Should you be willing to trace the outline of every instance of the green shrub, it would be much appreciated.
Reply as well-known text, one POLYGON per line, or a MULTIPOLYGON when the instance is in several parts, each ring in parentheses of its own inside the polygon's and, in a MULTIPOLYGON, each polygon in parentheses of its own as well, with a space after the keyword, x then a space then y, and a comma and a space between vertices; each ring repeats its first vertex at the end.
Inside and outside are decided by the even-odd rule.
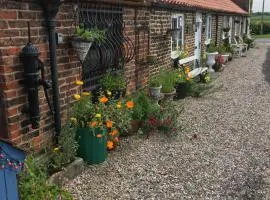
POLYGON ((78 147, 77 141, 75 139, 76 133, 76 129, 67 125, 62 128, 60 135, 58 139, 59 143, 58 147, 55 147, 51 153, 48 165, 48 170, 49 174, 51 174, 58 171, 61 171, 63 167, 72 162, 75 160, 76 154, 78 147))
POLYGON ((113 90, 122 89, 126 88, 126 82, 122 73, 108 73, 104 75, 103 78, 100 79, 99 83, 102 88, 102 89, 111 91, 113 90))
POLYGON ((154 76, 156 77, 151 77, 149 81, 149 87, 160 87, 161 85, 160 77, 158 76, 154 76))
MULTIPOLYGON (((261 22, 252 22, 250 25, 251 33, 257 35, 259 35, 261 31, 261 22)), ((264 22, 264 26, 263 31, 264 29, 264 34, 270 34, 270 22, 264 22)))
POLYGON ((132 116, 133 120, 145 121, 148 117, 153 111, 157 106, 153 104, 152 100, 149 98, 145 92, 139 92, 134 99, 135 106, 133 110, 133 114, 132 116))
POLYGON ((174 71, 164 71, 162 72, 161 72, 160 76, 162 88, 161 91, 164 93, 170 93, 174 91, 175 90, 175 86, 177 78, 177 73, 174 71))
POLYGON ((70 193, 60 188, 59 186, 55 185, 51 185, 47 183, 47 179, 46 170, 45 166, 40 165, 38 161, 32 157, 31 158, 30 156, 26 158, 25 163, 25 168, 24 172, 21 173, 19 177, 19 187, 20 195, 21 199, 26 200, 51 200, 60 199, 71 200, 73 199, 70 193))

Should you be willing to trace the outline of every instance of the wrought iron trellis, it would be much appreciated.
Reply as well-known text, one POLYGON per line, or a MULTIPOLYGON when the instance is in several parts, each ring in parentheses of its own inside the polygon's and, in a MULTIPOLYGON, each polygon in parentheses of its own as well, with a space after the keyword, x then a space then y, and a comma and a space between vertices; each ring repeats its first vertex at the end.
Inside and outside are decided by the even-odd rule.
POLYGON ((105 31, 105 41, 101 43, 94 42, 83 64, 83 77, 85 84, 85 88, 89 89, 93 89, 97 86, 99 78, 104 74, 109 71, 118 71, 123 69, 125 63, 129 62, 133 59, 135 51, 133 42, 130 39, 125 33, 125 25, 123 21, 123 11, 121 7, 114 6, 110 5, 103 5, 84 3, 79 4, 79 22, 87 28, 92 29, 99 29, 105 31))

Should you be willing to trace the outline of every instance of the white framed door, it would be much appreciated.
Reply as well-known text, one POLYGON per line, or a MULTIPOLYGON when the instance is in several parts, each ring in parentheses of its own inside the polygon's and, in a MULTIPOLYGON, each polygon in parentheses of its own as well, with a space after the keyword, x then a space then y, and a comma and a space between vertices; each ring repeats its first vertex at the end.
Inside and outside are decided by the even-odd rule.
POLYGON ((232 16, 230 16, 229 21, 229 25, 230 29, 229 34, 229 43, 231 44, 232 43, 232 39, 233 35, 232 36, 233 32, 232 33, 233 29, 232 31, 233 27, 233 20, 232 16))
POLYGON ((194 66, 198 67, 196 61, 200 62, 201 54, 201 46, 202 30, 202 13, 198 12, 196 14, 195 32, 195 53, 194 51, 195 59, 196 59, 194 64, 194 66))

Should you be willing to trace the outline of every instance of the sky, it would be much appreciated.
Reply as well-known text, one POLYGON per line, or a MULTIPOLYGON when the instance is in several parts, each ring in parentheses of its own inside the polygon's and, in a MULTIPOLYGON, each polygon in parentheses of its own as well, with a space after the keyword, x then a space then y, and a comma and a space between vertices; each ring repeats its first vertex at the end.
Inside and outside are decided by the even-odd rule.
MULTIPOLYGON (((262 8, 263 0, 253 0, 253 12, 261 12, 262 10, 262 8)), ((270 12, 270 0, 265 0, 265 10, 266 12, 270 12)))

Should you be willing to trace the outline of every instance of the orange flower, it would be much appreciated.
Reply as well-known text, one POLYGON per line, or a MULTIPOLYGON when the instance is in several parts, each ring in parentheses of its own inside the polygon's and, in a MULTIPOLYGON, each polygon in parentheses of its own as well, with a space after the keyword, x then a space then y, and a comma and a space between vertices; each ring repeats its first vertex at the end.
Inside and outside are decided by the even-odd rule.
POLYGON ((118 130, 114 130, 110 133, 111 136, 115 136, 120 132, 118 130))
POLYGON ((104 136, 101 134, 97 134, 96 137, 98 138, 102 138, 104 136))
POLYGON ((132 109, 134 106, 134 102, 132 101, 128 101, 126 104, 127 108, 132 109))
POLYGON ((102 103, 107 103, 108 102, 108 98, 104 96, 98 100, 102 103))
POLYGON ((107 129, 108 128, 112 128, 113 124, 113 122, 109 120, 106 122, 107 129))
POLYGON ((92 127, 96 127, 97 123, 96 121, 92 121, 94 122, 90 122, 90 126, 92 127))
POLYGON ((107 141, 107 147, 110 151, 111 150, 114 148, 114 145, 112 141, 107 141))

